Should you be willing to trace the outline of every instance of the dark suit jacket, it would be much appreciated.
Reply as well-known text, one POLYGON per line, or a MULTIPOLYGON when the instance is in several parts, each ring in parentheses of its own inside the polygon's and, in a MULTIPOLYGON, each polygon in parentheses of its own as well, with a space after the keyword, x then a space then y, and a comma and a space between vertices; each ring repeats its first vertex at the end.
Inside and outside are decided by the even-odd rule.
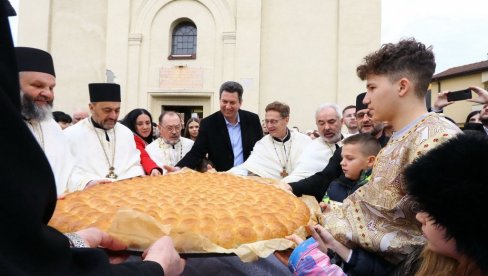
POLYGON ((53 174, 47 159, 39 145, 23 121, 19 111, 19 83, 14 51, 7 19, 5 12, 5 0, 0 0, 0 131, 4 135, 0 135, 0 171, 2 191, 0 195, 0 220, 4 224, 0 228, 0 275, 163 275, 162 267, 158 263, 141 261, 110 266, 108 256, 100 249, 70 248, 68 239, 63 234, 47 225, 53 213, 56 203, 56 189, 53 174))
MULTIPOLYGON (((234 163, 234 156, 230 139, 224 117, 220 111, 218 111, 202 120, 197 138, 192 148, 176 166, 181 167, 186 167, 194 169, 198 166, 207 153, 208 158, 213 164, 214 168, 218 171, 226 171, 233 167, 234 163)), ((248 158, 256 142, 262 138, 263 134, 258 115, 244 110, 239 110, 242 141, 243 155, 244 161, 248 158)))

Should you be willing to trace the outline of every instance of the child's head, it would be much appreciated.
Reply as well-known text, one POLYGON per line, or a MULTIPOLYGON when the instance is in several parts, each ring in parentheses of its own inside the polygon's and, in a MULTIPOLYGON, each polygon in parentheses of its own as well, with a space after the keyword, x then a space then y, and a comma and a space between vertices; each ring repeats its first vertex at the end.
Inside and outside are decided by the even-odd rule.
POLYGON ((485 160, 488 155, 488 137, 485 133, 472 132, 460 134, 426 153, 425 155, 415 160, 404 172, 408 192, 419 204, 419 211, 417 218, 422 224, 422 229, 427 240, 427 248, 440 254, 459 260, 466 256, 471 260, 484 272, 488 272, 488 224, 485 218, 488 211, 488 179, 485 174, 486 166, 485 160))
POLYGON ((361 80, 367 80, 367 94, 364 101, 370 109, 374 110, 374 119, 380 121, 389 121, 397 110, 398 104, 398 100, 406 96, 411 97, 423 102, 436 66, 433 52, 431 47, 428 47, 412 38, 411 39, 403 40, 395 44, 391 43, 385 44, 377 51, 365 57, 363 63, 357 67, 357 74, 361 80))
POLYGON ((344 173, 347 178, 353 180, 358 180, 360 176, 362 170, 372 167, 375 161, 375 157, 381 149, 381 145, 379 143, 376 138, 375 138, 369 134, 364 134, 362 133, 360 134, 353 135, 347 138, 343 141, 341 166, 344 173))

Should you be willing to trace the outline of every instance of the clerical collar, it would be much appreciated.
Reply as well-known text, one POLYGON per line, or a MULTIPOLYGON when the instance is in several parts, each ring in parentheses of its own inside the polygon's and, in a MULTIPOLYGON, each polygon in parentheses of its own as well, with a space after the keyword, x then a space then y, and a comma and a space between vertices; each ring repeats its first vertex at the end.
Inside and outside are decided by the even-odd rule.
POLYGON ((285 143, 283 142, 287 142, 290 139, 291 135, 291 133, 288 128, 286 129, 287 133, 283 139, 277 138, 273 136, 272 137, 275 141, 285 143))
POLYGON ((105 137, 107 142, 108 140, 110 143, 110 139, 108 135, 107 130, 102 127, 101 125, 94 121, 92 117, 90 117, 90 119, 92 123, 95 128, 102 129, 105 133, 105 137))

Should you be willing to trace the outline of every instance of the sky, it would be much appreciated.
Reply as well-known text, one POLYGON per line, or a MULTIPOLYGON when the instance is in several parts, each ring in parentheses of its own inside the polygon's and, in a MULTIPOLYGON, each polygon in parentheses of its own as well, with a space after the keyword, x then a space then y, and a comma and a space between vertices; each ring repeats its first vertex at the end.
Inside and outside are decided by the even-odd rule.
POLYGON ((396 42, 402 38, 413 37, 427 45, 432 45, 436 60, 436 74, 450 68, 486 60, 488 59, 488 0, 382 0, 382 24, 381 43, 396 42))
MULTIPOLYGON (((455 67, 486 60, 488 59, 488 0, 382 0, 382 16, 381 43, 396 42, 402 38, 413 37, 427 45, 433 46, 437 64, 436 73, 455 67)), ((17 18, 12 18, 11 23, 15 41, 17 33, 17 18)), ((18 0, 9 0, 18 12, 18 0)))

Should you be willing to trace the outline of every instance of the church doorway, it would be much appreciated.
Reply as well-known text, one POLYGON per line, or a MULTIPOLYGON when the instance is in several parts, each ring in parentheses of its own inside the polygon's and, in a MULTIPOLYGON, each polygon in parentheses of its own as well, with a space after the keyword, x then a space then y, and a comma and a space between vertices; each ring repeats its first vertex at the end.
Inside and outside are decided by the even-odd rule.
POLYGON ((203 106, 191 106, 171 105, 162 105, 161 108, 161 113, 165 111, 173 111, 180 114, 180 117, 182 117, 185 123, 192 117, 202 119, 203 117, 203 106))

